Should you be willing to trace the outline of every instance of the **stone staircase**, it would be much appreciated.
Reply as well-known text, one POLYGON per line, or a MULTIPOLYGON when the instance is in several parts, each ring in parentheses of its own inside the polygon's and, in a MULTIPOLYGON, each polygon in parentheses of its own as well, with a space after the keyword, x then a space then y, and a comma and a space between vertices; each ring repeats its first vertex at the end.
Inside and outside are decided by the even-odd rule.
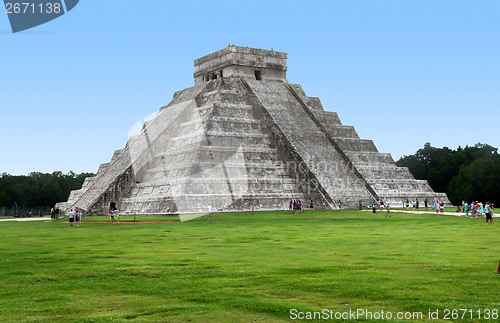
MULTIPOLYGON (((343 158, 302 107, 283 82, 279 80, 262 82, 255 80, 245 79, 259 100, 272 117, 274 121, 291 143, 294 149, 303 159, 306 165, 319 181, 333 201, 341 200, 345 207, 355 207, 359 199, 370 200, 374 198, 356 174, 349 167, 343 158)), ((330 120, 335 120, 334 116, 327 115, 330 120)), ((311 100, 317 107, 319 101, 311 100)))
POLYGON ((315 98, 310 98, 306 96, 300 85, 290 85, 309 109, 314 113, 321 122, 331 137, 348 157, 354 166, 359 171, 376 193, 378 197, 395 205, 400 205, 405 199, 414 200, 417 198, 422 201, 426 198, 430 201, 438 200, 445 202, 446 205, 451 205, 445 193, 435 193, 426 181, 416 180, 407 168, 403 167, 398 167, 395 163, 390 154, 379 153, 372 140, 368 140, 360 139, 354 127, 342 125, 337 113, 324 111, 319 99, 315 98))

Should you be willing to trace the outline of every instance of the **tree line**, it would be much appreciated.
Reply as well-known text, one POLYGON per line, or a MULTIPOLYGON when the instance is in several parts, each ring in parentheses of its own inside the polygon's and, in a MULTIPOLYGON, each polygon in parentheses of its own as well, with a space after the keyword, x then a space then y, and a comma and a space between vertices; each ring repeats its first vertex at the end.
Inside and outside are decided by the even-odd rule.
POLYGON ((458 147, 455 151, 447 147, 439 148, 433 147, 430 143, 426 143, 423 148, 418 150, 415 154, 401 157, 396 163, 399 166, 403 166, 408 167, 415 178, 420 179, 427 180, 435 192, 445 192, 454 205, 460 205, 462 200, 469 202, 476 201, 500 203, 500 156, 498 153, 498 148, 485 144, 479 143, 473 146, 458 147))
POLYGON ((92 173, 85 173, 77 174, 72 171, 65 174, 59 171, 51 173, 32 172, 27 175, 11 175, 6 173, 0 174, 0 207, 22 207, 26 208, 46 206, 51 208, 55 203, 67 201, 71 190, 80 189, 86 177, 95 175, 92 173))
MULTIPOLYGON (((447 147, 439 148, 433 147, 430 143, 426 143, 423 148, 419 149, 415 154, 402 157, 395 163, 399 166, 408 167, 415 178, 427 180, 434 191, 446 193, 453 204, 458 205, 463 200, 468 202, 473 201, 500 203, 500 156, 497 148, 486 144, 477 144, 473 146, 458 147, 455 151, 447 147)), ((59 171, 51 173, 32 172, 27 175, 11 175, 6 173, 0 174, 0 207, 29 207, 53 206, 58 202, 67 201, 71 190, 80 189, 86 177, 96 175, 92 173, 85 173, 77 174, 72 171, 65 174, 59 171)))

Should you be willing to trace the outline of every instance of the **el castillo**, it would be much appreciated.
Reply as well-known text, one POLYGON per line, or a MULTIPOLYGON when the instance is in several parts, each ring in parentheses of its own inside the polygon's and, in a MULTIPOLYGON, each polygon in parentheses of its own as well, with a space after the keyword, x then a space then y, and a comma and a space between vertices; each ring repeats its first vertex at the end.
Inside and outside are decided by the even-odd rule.
POLYGON ((282 52, 234 46, 231 46, 195 60, 194 86, 174 93, 172 101, 161 108, 154 119, 144 124, 140 134, 130 137, 124 148, 114 152, 112 160, 99 166, 96 176, 87 178, 80 190, 72 191, 67 201, 56 205, 65 214, 72 208, 90 214, 107 214, 110 208, 118 207, 123 214, 203 213, 209 204, 216 212, 287 209, 289 199, 312 200, 318 205, 325 201, 329 209, 338 209, 337 201, 342 201, 342 208, 356 208, 360 200, 366 205, 381 199, 398 207, 405 199, 438 200, 451 205, 445 193, 435 193, 425 180, 416 180, 407 168, 397 167, 390 154, 379 152, 372 140, 360 139, 353 126, 342 124, 337 113, 325 111, 319 99, 307 96, 299 84, 290 84, 287 80, 287 54, 282 52))

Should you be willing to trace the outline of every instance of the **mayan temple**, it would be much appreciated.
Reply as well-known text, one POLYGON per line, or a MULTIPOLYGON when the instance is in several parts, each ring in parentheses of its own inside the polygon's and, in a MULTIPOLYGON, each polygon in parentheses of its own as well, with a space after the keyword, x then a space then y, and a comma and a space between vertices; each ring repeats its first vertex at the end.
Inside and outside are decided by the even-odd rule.
POLYGON ((95 177, 87 178, 80 190, 72 191, 67 202, 59 203, 58 207, 66 213, 71 208, 91 214, 108 214, 110 207, 116 206, 122 214, 204 213, 209 205, 216 211, 276 210, 288 208, 289 199, 313 200, 318 207, 324 198, 329 209, 336 209, 338 199, 347 208, 357 207, 360 198, 367 205, 380 198, 400 207, 405 199, 449 202, 444 193, 435 193, 426 181, 415 179, 407 168, 397 167, 390 154, 379 153, 372 141, 359 138, 353 126, 343 125, 335 112, 324 111, 319 98, 307 97, 300 85, 288 83, 286 79, 286 53, 233 46, 229 47, 195 60, 194 86, 175 93, 171 102, 160 109, 155 118, 145 123, 140 133, 130 138, 124 148, 115 152, 110 162, 101 165, 95 177))

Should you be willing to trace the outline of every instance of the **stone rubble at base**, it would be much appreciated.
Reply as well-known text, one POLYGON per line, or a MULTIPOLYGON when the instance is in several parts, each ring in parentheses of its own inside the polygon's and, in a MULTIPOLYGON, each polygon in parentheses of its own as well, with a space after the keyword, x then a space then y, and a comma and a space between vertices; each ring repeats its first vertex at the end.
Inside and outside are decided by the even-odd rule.
POLYGON ((319 98, 307 97, 300 85, 288 83, 286 79, 286 53, 232 46, 195 60, 195 86, 175 93, 172 101, 160 110, 154 119, 145 123, 140 133, 129 138, 125 148, 115 152, 110 162, 100 166, 96 176, 86 179, 81 189, 72 191, 67 201, 56 205, 66 214, 71 207, 89 214, 107 214, 112 202, 125 214, 206 213, 209 204, 216 212, 287 209, 290 199, 300 199, 306 207, 312 198, 318 208, 324 198, 329 209, 338 209, 337 201, 341 199, 343 208, 357 208, 359 199, 366 205, 380 198, 394 206, 400 206, 405 199, 413 200, 418 198, 422 207, 425 198, 432 204, 436 199, 450 205, 445 193, 434 193, 426 180, 416 180, 407 168, 397 167, 390 154, 379 153, 372 140, 359 139, 354 127, 342 125, 337 113, 324 111, 319 98))

